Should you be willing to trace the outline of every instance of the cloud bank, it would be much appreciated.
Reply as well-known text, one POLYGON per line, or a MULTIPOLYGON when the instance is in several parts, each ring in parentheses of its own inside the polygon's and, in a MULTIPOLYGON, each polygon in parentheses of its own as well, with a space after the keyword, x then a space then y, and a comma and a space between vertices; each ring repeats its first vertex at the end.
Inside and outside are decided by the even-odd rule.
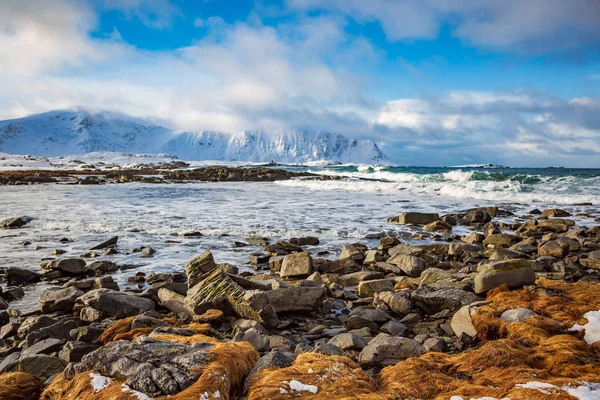
POLYGON ((560 49, 575 49, 595 43, 600 36, 598 2, 585 0, 548 2, 542 1, 518 2, 441 1, 288 0, 279 12, 292 16, 274 24, 265 24, 256 12, 245 21, 227 22, 217 16, 186 18, 199 33, 189 46, 159 51, 142 50, 123 40, 116 27, 111 35, 91 35, 98 26, 98 13, 107 9, 120 11, 126 19, 137 19, 151 29, 166 30, 183 17, 180 7, 168 1, 105 0, 100 4, 72 0, 6 0, 0 3, 0 78, 4 83, 0 98, 0 118, 14 118, 37 112, 83 105, 122 112, 138 117, 152 117, 181 130, 216 130, 229 132, 250 129, 284 130, 301 129, 334 131, 361 138, 374 138, 397 163, 438 165, 474 162, 491 162, 515 165, 547 165, 600 166, 600 98, 585 97, 564 99, 537 91, 513 89, 500 92, 453 90, 430 95, 381 97, 368 94, 383 81, 374 72, 385 57, 385 51, 359 32, 347 28, 349 23, 378 23, 389 41, 437 38, 443 23, 450 23, 453 35, 469 45, 518 52, 546 52, 552 39, 560 36, 560 49))

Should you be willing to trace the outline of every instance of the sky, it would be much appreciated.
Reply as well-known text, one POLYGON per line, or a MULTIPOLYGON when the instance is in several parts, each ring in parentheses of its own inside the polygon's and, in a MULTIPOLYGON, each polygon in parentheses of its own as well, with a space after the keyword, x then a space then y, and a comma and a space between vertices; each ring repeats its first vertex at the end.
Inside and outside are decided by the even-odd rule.
POLYGON ((519 166, 547 166, 600 167, 600 1, 592 0, 237 0, 1 0, 0 13, 0 119, 16 118, 45 111, 81 106, 116 111, 182 130, 213 130, 232 132, 253 129, 276 131, 296 129, 337 132, 359 139, 373 139, 394 163, 413 165, 446 165, 492 163, 519 166))

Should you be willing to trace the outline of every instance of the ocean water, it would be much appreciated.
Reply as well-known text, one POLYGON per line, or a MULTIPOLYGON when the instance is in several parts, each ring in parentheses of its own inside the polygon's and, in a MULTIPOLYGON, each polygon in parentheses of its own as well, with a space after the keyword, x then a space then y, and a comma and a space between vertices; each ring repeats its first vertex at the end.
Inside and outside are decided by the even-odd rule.
MULTIPOLYGON (((358 241, 374 247, 377 243, 376 235, 396 235, 406 241, 415 241, 409 237, 420 228, 387 223, 386 218, 408 211, 436 212, 444 214, 482 206, 495 205, 514 212, 516 217, 507 217, 506 221, 518 220, 533 208, 559 207, 568 210, 579 225, 597 225, 595 219, 600 217, 600 170, 546 169, 420 168, 406 167, 344 166, 289 166, 285 168, 339 176, 340 180, 322 181, 300 179, 271 183, 240 182, 236 183, 143 184, 135 183, 94 186, 62 185, 0 186, 0 218, 21 215, 33 217, 33 221, 24 229, 0 230, 0 267, 17 266, 39 270, 39 262, 50 257, 52 249, 65 249, 67 253, 60 257, 78 257, 94 245, 112 236, 118 235, 121 254, 98 258, 138 267, 113 275, 122 288, 128 287, 127 278, 138 273, 182 271, 186 261, 208 249, 214 253, 217 262, 229 262, 246 270, 249 254, 262 250, 259 246, 233 247, 233 241, 243 241, 246 236, 266 236, 274 241, 302 236, 317 236, 322 244, 306 248, 311 252, 328 252, 324 257, 337 258, 343 245, 358 241), (127 250, 147 245, 157 251, 153 258, 140 258, 139 254, 127 250), (203 237, 181 238, 176 234, 199 230, 203 237), (71 239, 70 243, 59 243, 63 237, 71 239), (178 243, 164 243, 173 239, 178 243)), ((45 283, 26 287, 27 297, 10 305, 26 310, 37 307, 37 294, 49 286, 45 283)), ((454 234, 468 234, 472 228, 456 227, 454 234)))

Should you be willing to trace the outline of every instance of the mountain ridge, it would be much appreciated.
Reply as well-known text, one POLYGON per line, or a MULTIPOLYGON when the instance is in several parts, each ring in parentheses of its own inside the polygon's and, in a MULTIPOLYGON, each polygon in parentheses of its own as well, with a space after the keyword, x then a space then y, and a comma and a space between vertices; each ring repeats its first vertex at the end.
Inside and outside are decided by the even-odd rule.
POLYGON ((389 162, 387 157, 371 139, 352 139, 341 134, 321 131, 313 132, 300 130, 280 131, 270 131, 250 130, 234 133, 211 131, 181 132, 118 113, 80 108, 68 110, 56 110, 16 119, 0 121, 0 152, 15 154, 31 154, 41 156, 61 156, 103 151, 117 151, 137 153, 172 154, 181 159, 193 161, 207 160, 269 162, 290 162, 333 161, 348 163, 380 164, 389 162))

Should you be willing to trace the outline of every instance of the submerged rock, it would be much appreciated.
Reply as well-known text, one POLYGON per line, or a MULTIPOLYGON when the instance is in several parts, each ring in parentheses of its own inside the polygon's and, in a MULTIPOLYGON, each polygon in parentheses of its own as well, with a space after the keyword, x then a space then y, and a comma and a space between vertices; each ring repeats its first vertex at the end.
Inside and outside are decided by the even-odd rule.
POLYGON ((388 218, 387 222, 394 222, 402 224, 425 225, 439 220, 439 213, 427 213, 411 212, 407 212, 395 217, 388 218))

